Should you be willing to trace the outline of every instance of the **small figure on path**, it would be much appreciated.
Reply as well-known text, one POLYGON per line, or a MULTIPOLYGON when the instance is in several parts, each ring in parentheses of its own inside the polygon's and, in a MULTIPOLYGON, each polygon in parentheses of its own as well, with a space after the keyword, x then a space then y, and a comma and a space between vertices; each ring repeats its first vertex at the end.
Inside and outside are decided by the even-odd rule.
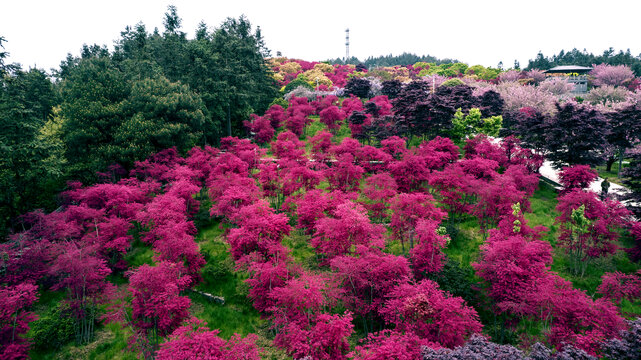
POLYGON ((607 196, 610 185, 610 182, 609 182, 606 177, 602 182, 601 185, 601 190, 602 190, 600 195, 602 202, 607 196))

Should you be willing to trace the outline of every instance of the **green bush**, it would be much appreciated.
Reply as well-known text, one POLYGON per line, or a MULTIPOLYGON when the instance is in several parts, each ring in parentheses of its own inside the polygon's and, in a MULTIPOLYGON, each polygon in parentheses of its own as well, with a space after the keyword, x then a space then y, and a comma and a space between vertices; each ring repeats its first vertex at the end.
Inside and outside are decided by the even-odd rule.
POLYGON ((30 324, 34 348, 40 350, 57 350, 71 341, 75 339, 74 325, 74 321, 71 316, 69 306, 64 303, 60 303, 59 305, 51 309, 51 311, 37 320, 30 324))
POLYGON ((234 268, 233 261, 229 257, 222 261, 217 261, 214 259, 208 259, 207 260, 208 256, 206 256, 207 264, 203 267, 202 271, 202 275, 205 282, 210 284, 214 284, 227 278, 233 274, 234 268))
POLYGON ((485 67, 481 65, 475 65, 470 67, 469 67, 465 70, 465 74, 468 75, 475 75, 480 76, 481 73, 485 71, 485 67))
POLYGON ((458 73, 456 69, 450 68, 442 68, 438 70, 435 73, 441 76, 450 77, 452 77, 458 75, 458 73))
POLYGON ((282 92, 282 93, 286 94, 297 88, 301 86, 306 88, 310 90, 314 89, 308 82, 303 79, 299 77, 293 80, 286 85, 282 92))
POLYGON ((458 78, 453 78, 445 81, 440 85, 443 86, 447 86, 452 87, 461 85, 465 85, 465 83, 461 80, 458 78))
POLYGON ((461 264, 457 261, 449 258, 439 273, 433 273, 428 276, 431 280, 436 281, 441 289, 450 293, 455 296, 458 296, 464 299, 469 305, 476 305, 478 302, 478 291, 474 289, 478 287, 478 285, 474 280, 474 272, 471 266, 461 264))
POLYGON ((450 68, 457 71, 458 73, 462 74, 466 72, 468 68, 468 65, 464 63, 454 63, 450 68))
POLYGON ((276 104, 279 105, 285 109, 289 106, 289 104, 286 100, 281 97, 276 97, 269 105, 269 107, 276 104))

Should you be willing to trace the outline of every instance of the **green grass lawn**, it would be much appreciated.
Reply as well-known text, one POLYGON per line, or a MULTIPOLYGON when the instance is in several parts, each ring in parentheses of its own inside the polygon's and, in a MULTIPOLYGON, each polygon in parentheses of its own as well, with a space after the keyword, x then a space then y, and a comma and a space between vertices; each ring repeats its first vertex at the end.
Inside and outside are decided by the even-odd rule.
POLYGON ((221 337, 227 339, 235 333, 245 336, 250 333, 255 333, 264 321, 260 319, 260 315, 253 307, 251 301, 248 297, 248 287, 245 282, 247 274, 241 271, 235 271, 233 259, 231 259, 228 249, 228 245, 224 242, 222 235, 224 231, 217 221, 213 221, 208 225, 200 230, 196 240, 207 262, 202 272, 203 276, 203 282, 196 286, 196 290, 223 297, 225 301, 224 305, 212 302, 198 293, 187 294, 192 301, 191 311, 194 316, 206 321, 211 329, 219 329, 221 337))
MULTIPOLYGON (((603 178, 607 178, 611 183, 615 183, 623 186, 623 180, 626 179, 622 176, 620 179, 618 175, 619 165, 618 161, 611 166, 611 171, 607 171, 605 165, 601 165, 596 167, 599 177, 603 178)), ((628 166, 628 162, 624 160, 622 168, 622 172, 628 166)))

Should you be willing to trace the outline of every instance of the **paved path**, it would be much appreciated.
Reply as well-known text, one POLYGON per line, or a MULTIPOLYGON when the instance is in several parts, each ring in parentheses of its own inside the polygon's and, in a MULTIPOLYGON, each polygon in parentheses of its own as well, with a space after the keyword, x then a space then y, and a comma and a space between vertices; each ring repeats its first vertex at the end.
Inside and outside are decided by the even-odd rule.
MULTIPOLYGON (((556 183, 560 184, 558 173, 560 172, 553 168, 550 161, 545 161, 539 172, 542 176, 556 183)), ((613 193, 619 195, 625 195, 631 191, 620 185, 611 182, 610 184, 609 193, 613 193)), ((603 180, 602 178, 598 178, 598 179, 592 182, 589 187, 589 190, 599 194, 601 193, 601 184, 603 180)), ((559 186, 556 188, 562 188, 559 186)))

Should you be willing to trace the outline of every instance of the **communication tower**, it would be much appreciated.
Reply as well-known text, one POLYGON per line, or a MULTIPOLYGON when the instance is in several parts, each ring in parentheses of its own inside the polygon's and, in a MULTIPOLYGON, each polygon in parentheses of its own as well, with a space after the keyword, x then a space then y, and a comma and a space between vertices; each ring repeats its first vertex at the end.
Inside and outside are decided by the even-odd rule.
POLYGON ((346 44, 345 42, 346 48, 346 54, 345 61, 346 63, 349 59, 349 28, 348 28, 345 30, 346 34, 346 44))

